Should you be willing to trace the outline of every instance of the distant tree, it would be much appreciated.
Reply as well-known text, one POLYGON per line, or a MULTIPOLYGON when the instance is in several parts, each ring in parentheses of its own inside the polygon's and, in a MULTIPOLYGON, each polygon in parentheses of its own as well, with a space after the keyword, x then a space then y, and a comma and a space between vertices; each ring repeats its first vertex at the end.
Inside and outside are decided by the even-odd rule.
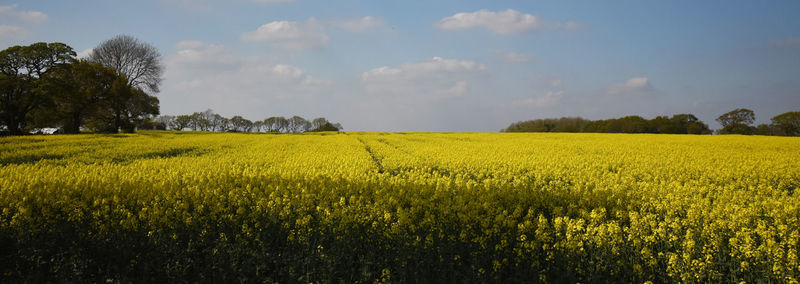
POLYGON ((782 133, 780 129, 773 125, 769 124, 760 124, 756 126, 754 130, 754 134, 759 135, 765 135, 770 136, 781 135, 782 133))
POLYGON ((277 129, 277 121, 276 123, 277 117, 270 117, 265 119, 264 118, 263 123, 265 132, 278 132, 277 129))
POLYGON ((776 116, 771 119, 772 125, 780 131, 779 135, 792 136, 800 136, 800 112, 794 111, 796 112, 787 112, 776 116))
POLYGON ((76 55, 72 48, 62 43, 45 43, 41 42, 26 46, 14 46, 0 51, 0 124, 5 125, 11 135, 20 135, 25 133, 31 120, 31 113, 50 99, 47 95, 38 90, 39 79, 52 69, 60 65, 71 63, 76 55))
POLYGON ((252 128, 252 121, 246 119, 241 116, 237 115, 238 116, 233 116, 230 120, 230 121, 232 128, 231 130, 238 132, 249 132, 250 128, 252 128))
POLYGON ((743 108, 739 108, 726 113, 720 116, 716 119, 724 128, 719 132, 722 134, 744 134, 748 135, 754 133, 755 129, 752 125, 755 120, 754 112, 751 110, 743 108))
POLYGON ((169 126, 172 130, 183 130, 192 126, 192 117, 184 114, 185 115, 181 115, 175 116, 175 119, 173 119, 169 126))
POLYGON ((270 117, 266 119, 265 118, 264 123, 265 131, 270 132, 276 132, 278 133, 288 131, 287 126, 288 128, 288 121, 286 118, 282 117, 270 117))
POLYGON ((317 129, 321 127, 327 123, 329 123, 328 120, 322 117, 318 117, 320 118, 316 118, 311 121, 311 129, 317 129))
POLYGON ((670 118, 666 116, 659 116, 650 120, 645 119, 639 116, 629 116, 613 119, 592 121, 577 117, 564 117, 557 119, 540 119, 516 122, 501 131, 506 132, 590 132, 623 133, 656 133, 693 134, 710 134, 711 132, 706 124, 700 121, 692 114, 676 114, 670 118))
POLYGON ((193 122, 193 118, 189 115, 177 115, 170 125, 170 127, 174 130, 183 130, 192 126, 193 122))
POLYGON ((277 132, 288 132, 289 122, 287 118, 280 116, 282 117, 277 117, 276 124, 277 122, 277 132))
POLYGON ((136 123, 136 128, 142 130, 166 130, 167 127, 165 123, 162 122, 157 120, 157 117, 149 117, 137 122, 136 123))
POLYGON ((322 125, 320 125, 317 127, 309 131, 312 132, 333 131, 340 131, 340 125, 333 124, 329 122, 327 122, 322 125))
POLYGON ((711 131, 708 127, 708 125, 699 120, 697 117, 692 114, 675 114, 671 119, 676 126, 680 129, 680 134, 711 134, 711 131))
POLYGON ((555 126, 550 130, 553 132, 581 132, 582 130, 589 121, 580 117, 563 117, 555 121, 555 126))
POLYGON ((128 86, 137 88, 154 93, 158 93, 160 84, 162 79, 163 68, 159 51, 152 45, 140 41, 132 36, 124 35, 119 35, 103 42, 93 49, 89 56, 89 60, 93 62, 99 62, 106 66, 112 67, 120 74, 125 74, 126 82, 128 86))
POLYGON ((297 133, 299 133, 305 131, 309 128, 310 124, 308 121, 303 118, 299 116, 293 116, 287 120, 287 126, 288 132, 297 133))
POLYGON ((607 133, 642 133, 655 132, 650 129, 647 120, 639 116, 628 116, 620 118, 608 120, 603 131, 607 133))
POLYGON ((230 119, 224 117, 220 117, 220 118, 217 125, 217 131, 224 132, 226 132, 232 129, 232 125, 231 124, 230 119))
POLYGON ((210 130, 211 124, 210 126, 210 121, 206 118, 206 114, 202 112, 196 112, 190 115, 191 119, 191 124, 190 126, 193 130, 198 131, 206 131, 210 130))
POLYGON ((262 129, 264 129, 264 121, 256 120, 258 121, 253 121, 253 131, 256 132, 262 132, 262 129))
POLYGON ((155 121, 164 125, 167 129, 174 130, 181 130, 179 129, 173 129, 172 126, 174 121, 176 117, 171 115, 160 115, 153 119, 155 121))
POLYGON ((218 114, 214 113, 209 109, 203 113, 205 119, 209 121, 210 129, 212 131, 222 131, 221 128, 227 128, 222 125, 222 124, 226 122, 226 118, 218 114))

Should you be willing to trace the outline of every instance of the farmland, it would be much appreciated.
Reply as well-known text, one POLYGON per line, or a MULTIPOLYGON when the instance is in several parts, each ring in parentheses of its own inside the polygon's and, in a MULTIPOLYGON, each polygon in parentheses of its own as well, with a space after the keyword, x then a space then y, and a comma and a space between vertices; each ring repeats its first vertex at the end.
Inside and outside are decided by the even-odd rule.
POLYGON ((0 137, 0 271, 5 279, 35 281, 70 279, 97 282, 115 280, 140 282, 179 279, 188 281, 343 282, 608 282, 727 282, 752 281, 795 282, 800 280, 800 195, 800 139, 785 137, 531 133, 327 133, 290 135, 147 131, 137 134, 0 137))

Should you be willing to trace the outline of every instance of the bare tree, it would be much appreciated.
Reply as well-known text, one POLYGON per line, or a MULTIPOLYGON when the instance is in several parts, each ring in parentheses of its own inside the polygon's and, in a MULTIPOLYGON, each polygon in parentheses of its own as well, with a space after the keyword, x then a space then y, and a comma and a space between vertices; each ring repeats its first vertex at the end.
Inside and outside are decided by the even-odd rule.
POLYGON ((126 74, 129 86, 149 91, 153 93, 159 92, 159 88, 162 78, 163 68, 159 51, 153 46, 147 43, 142 42, 132 36, 124 35, 119 35, 101 43, 89 54, 89 60, 93 62, 99 62, 106 66, 114 68, 119 74, 126 74))

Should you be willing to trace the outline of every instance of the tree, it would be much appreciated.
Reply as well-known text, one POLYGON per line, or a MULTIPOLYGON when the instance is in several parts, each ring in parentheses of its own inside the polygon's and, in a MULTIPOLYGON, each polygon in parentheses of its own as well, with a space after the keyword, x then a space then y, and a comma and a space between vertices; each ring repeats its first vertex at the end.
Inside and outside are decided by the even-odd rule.
POLYGON ((153 120, 163 125, 167 128, 174 130, 181 130, 179 129, 172 129, 174 121, 176 117, 171 115, 159 115, 153 120))
POLYGON ((791 136, 800 136, 800 112, 787 112, 776 116, 771 119, 772 125, 776 128, 780 130, 780 135, 791 136))
POLYGON ((191 122, 190 127, 194 129, 192 130, 199 131, 206 131, 210 129, 210 122, 203 113, 199 112, 195 112, 190 116, 191 118, 191 122))
POLYGON ((127 82, 127 78, 125 74, 118 74, 113 82, 111 86, 111 90, 108 94, 100 103, 100 109, 93 122, 95 131, 115 133, 121 131, 131 133, 135 131, 136 125, 151 118, 159 113, 159 102, 157 98, 149 95, 139 88, 129 86, 127 82))
POLYGON ((224 132, 228 131, 232 129, 232 126, 229 118, 221 117, 218 123, 217 128, 218 126, 218 131, 223 132, 224 132))
POLYGON ((759 135, 764 135, 768 136, 781 135, 781 131, 778 128, 771 124, 770 125, 766 124, 760 124, 755 127, 754 134, 759 135))
POLYGON ((206 116, 210 123, 211 129, 211 131, 225 131, 221 129, 223 128, 227 128, 228 127, 222 125, 223 123, 227 123, 226 118, 218 114, 209 115, 210 109, 205 112, 205 116, 206 116))
POLYGON ((250 128, 252 128, 252 122, 242 117, 237 115, 238 116, 234 116, 230 119, 231 127, 232 125, 232 130, 238 132, 249 132, 250 128))
POLYGON ((288 122, 286 118, 282 117, 270 117, 264 120, 265 130, 265 131, 270 132, 281 132, 286 131, 286 127, 288 126, 288 122))
POLYGON ((253 130, 256 132, 261 132, 264 126, 264 121, 254 121, 253 124, 253 130))
POLYGON ((338 124, 333 124, 329 122, 325 122, 324 124, 317 127, 309 131, 312 132, 331 131, 340 131, 341 127, 342 126, 337 123, 338 124))
POLYGON ((739 108, 726 113, 720 116, 716 119, 723 127, 720 133, 725 134, 753 134, 755 129, 752 125, 755 119, 754 112, 751 110, 744 108, 739 108))
POLYGON ((289 132, 295 133, 299 133, 305 131, 307 131, 310 126, 309 122, 303 118, 299 116, 294 116, 290 118, 289 118, 287 122, 287 128, 289 132))
POLYGON ((153 46, 147 43, 142 42, 135 38, 127 35, 119 35, 101 43, 89 54, 89 60, 93 62, 99 62, 106 66, 112 67, 120 74, 125 74, 128 86, 148 91, 154 93, 158 93, 160 84, 162 79, 163 68, 159 51, 153 46))
POLYGON ((180 115, 175 117, 175 118, 170 125, 170 127, 174 130, 183 130, 183 129, 191 127, 193 120, 191 116, 187 115, 180 115))
POLYGON ((320 117, 321 118, 316 118, 311 121, 311 129, 318 129, 324 125, 329 123, 327 119, 320 117))
POLYGON ((71 63, 76 55, 72 48, 62 43, 45 43, 41 42, 26 46, 14 46, 0 51, 0 123, 6 126, 11 135, 17 135, 24 134, 31 119, 31 113, 47 101, 49 97, 37 89, 41 77, 54 68, 63 64, 71 63))
POLYGON ((44 108, 40 109, 39 119, 44 120, 44 124, 54 124, 62 126, 65 133, 79 133, 81 127, 86 119, 91 119, 98 115, 100 103, 111 96, 112 88, 117 76, 114 70, 97 63, 91 63, 85 60, 81 60, 71 64, 64 64, 55 68, 41 79, 40 90, 52 99, 44 108))

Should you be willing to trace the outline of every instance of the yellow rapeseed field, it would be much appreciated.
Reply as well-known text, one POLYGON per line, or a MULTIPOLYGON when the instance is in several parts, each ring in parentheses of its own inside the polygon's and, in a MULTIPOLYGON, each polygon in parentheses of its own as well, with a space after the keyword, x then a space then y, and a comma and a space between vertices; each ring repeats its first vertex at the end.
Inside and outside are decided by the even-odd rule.
POLYGON ((800 139, 780 137, 602 134, 417 133, 222 134, 190 132, 142 132, 138 134, 0 137, 0 278, 12 281, 157 282, 179 279, 191 282, 546 282, 794 282, 800 281, 800 192, 800 139))

